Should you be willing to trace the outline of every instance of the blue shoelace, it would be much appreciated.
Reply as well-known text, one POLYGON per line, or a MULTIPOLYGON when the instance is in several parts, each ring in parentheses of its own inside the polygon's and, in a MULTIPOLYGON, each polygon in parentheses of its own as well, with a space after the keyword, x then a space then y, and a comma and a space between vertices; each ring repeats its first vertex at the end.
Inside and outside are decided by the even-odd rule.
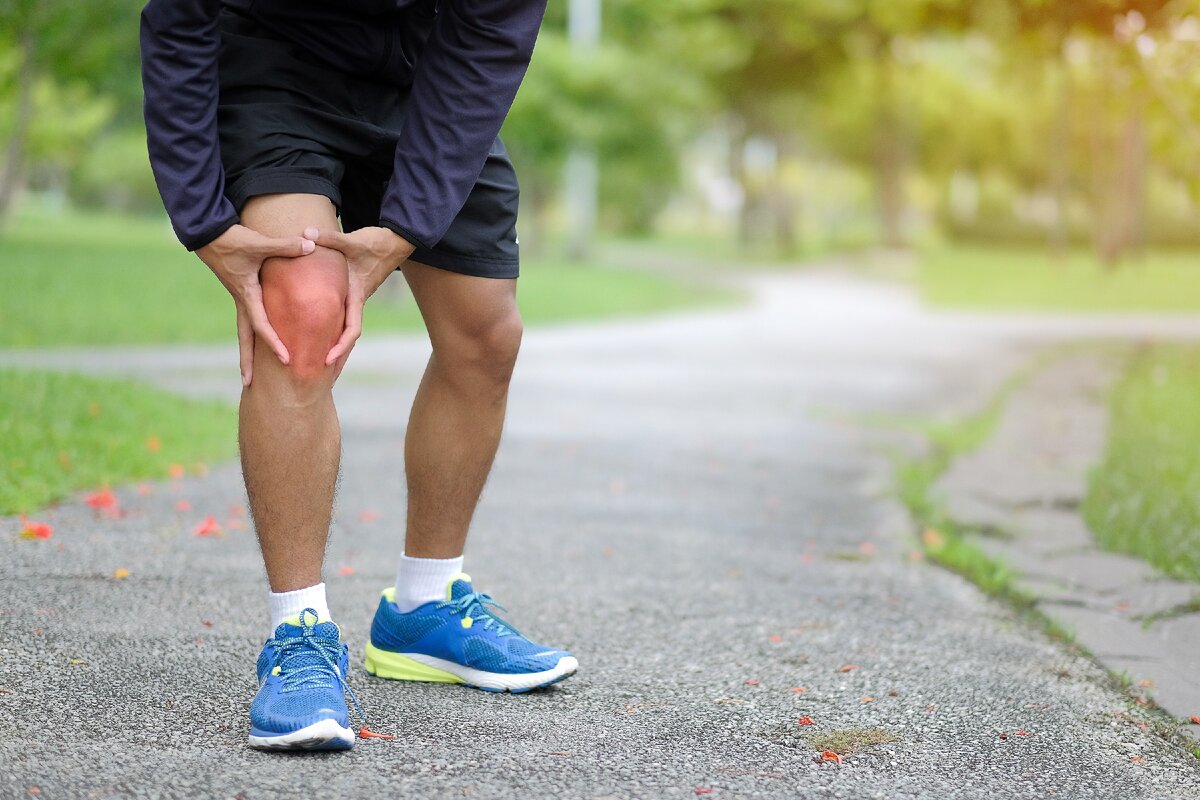
POLYGON ((489 595, 483 593, 471 592, 455 600, 439 603, 435 608, 450 608, 453 614, 461 614, 472 619, 472 625, 476 622, 481 622, 484 630, 491 630, 494 626, 496 635, 500 637, 511 635, 524 636, 508 623, 500 620, 491 614, 485 606, 491 605, 503 611, 509 610, 497 602, 489 595))
POLYGON ((341 653, 341 643, 336 639, 315 634, 316 622, 308 622, 310 614, 312 620, 317 620, 317 612, 307 608, 300 616, 301 636, 270 639, 266 645, 276 647, 275 666, 279 667, 283 692, 292 692, 308 687, 324 687, 329 685, 327 673, 332 673, 345 694, 349 696, 363 724, 369 726, 366 715, 355 694, 349 686, 337 665, 337 660, 341 653), (303 662, 293 667, 284 667, 289 662, 294 662, 299 659, 303 662), (312 659, 313 652, 317 654, 320 660, 312 659))

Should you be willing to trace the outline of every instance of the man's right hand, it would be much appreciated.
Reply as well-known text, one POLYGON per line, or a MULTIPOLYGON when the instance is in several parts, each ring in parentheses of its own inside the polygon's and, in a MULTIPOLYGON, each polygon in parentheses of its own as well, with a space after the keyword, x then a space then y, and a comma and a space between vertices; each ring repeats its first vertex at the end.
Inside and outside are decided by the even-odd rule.
POLYGON ((255 336, 261 336, 283 364, 288 364, 290 359, 287 349, 270 324, 265 309, 260 278, 260 273, 264 260, 273 257, 298 257, 315 252, 315 243, 301 237, 289 238, 270 238, 238 223, 211 242, 195 251, 199 258, 212 270, 234 299, 237 311, 237 327, 240 355, 240 364, 243 386, 249 386, 251 382, 255 336))

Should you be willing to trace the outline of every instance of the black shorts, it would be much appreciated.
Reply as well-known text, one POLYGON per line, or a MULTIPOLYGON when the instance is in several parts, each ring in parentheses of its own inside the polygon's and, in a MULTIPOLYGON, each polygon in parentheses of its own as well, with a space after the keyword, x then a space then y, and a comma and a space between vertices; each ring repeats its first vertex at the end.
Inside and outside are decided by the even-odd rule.
MULTIPOLYGON (((304 47, 275 37, 253 20, 223 10, 221 20, 219 127, 221 155, 226 177, 225 193, 239 213, 251 196, 279 193, 323 194, 335 204, 345 231, 378 224, 383 194, 392 174, 396 144, 408 97, 407 89, 337 72, 310 55, 304 47)), ((501 141, 497 139, 465 204, 440 242, 431 249, 418 246, 411 260, 464 274, 495 278, 516 278, 520 269, 516 229, 519 191, 514 168, 501 141)))

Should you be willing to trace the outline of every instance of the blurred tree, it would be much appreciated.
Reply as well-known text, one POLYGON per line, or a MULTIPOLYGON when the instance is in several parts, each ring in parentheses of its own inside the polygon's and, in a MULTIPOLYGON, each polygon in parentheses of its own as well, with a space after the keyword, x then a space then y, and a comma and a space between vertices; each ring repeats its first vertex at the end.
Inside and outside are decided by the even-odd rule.
POLYGON ((59 164, 65 170, 82 152, 82 145, 122 107, 131 108, 130 98, 138 97, 137 70, 137 6, 121 0, 89 0, 84 4, 59 0, 0 0, 0 107, 6 111, 0 117, 5 144, 0 173, 0 219, 4 216, 28 173, 28 160, 38 154, 72 162, 59 164))

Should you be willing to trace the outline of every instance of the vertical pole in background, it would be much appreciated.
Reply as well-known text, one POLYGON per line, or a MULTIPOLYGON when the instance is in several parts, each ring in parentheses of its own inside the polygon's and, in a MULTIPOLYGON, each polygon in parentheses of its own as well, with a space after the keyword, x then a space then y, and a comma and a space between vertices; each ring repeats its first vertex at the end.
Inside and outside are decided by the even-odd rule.
MULTIPOLYGON (((591 145, 575 144, 568 154, 565 172, 564 196, 567 216, 567 255, 573 260, 581 260, 589 254, 596 225, 599 172, 597 154, 591 145)), ((601 26, 601 0, 570 0, 568 10, 568 36, 575 60, 581 61, 591 57, 598 46, 601 26)))

